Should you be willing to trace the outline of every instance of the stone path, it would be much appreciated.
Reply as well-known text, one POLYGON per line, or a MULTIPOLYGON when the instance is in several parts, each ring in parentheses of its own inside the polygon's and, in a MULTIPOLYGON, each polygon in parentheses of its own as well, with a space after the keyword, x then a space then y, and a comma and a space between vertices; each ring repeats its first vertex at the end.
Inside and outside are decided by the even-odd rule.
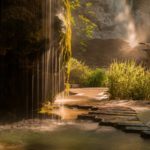
POLYGON ((141 120, 141 116, 139 119, 139 110, 146 110, 144 109, 150 110, 150 102, 148 101, 142 101, 122 100, 109 100, 108 88, 73 88, 75 89, 70 89, 70 96, 66 97, 64 103, 64 105, 71 109, 84 110, 83 114, 78 115, 77 119, 88 120, 94 121, 99 123, 99 125, 104 126, 111 126, 128 133, 137 133, 141 135, 141 137, 146 138, 150 138, 150 126, 146 125, 146 124, 149 120, 149 118, 146 119, 148 120, 144 123, 145 122, 141 120))
POLYGON ((87 110, 87 114, 84 114, 78 115, 77 119, 82 120, 89 120, 100 123, 99 124, 99 125, 104 126, 111 126, 121 130, 128 133, 137 133, 141 135, 141 137, 146 138, 150 138, 150 127, 146 126, 143 122, 141 122, 137 115, 136 111, 129 107, 118 106, 108 107, 104 107, 88 105, 65 105, 70 108, 81 109, 87 110))

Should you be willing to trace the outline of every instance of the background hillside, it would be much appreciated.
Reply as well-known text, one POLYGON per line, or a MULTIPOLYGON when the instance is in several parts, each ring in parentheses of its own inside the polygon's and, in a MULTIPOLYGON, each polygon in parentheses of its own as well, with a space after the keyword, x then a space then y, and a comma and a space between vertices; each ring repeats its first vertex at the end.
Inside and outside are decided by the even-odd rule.
POLYGON ((139 0, 104 0, 80 0, 80 6, 76 8, 73 12, 74 20, 75 24, 73 27, 73 42, 72 40, 73 46, 73 56, 78 59, 93 67, 101 66, 102 67, 107 67, 113 59, 128 59, 132 58, 138 61, 144 61, 148 67, 150 65, 148 52, 149 47, 139 44, 140 43, 146 43, 150 42, 150 34, 149 30, 150 24, 148 24, 150 16, 150 9, 149 11, 150 1, 148 0, 141 1, 139 0), (91 27, 92 32, 90 36, 85 36, 81 29, 84 29, 84 24, 89 24, 89 28, 91 27), (81 16, 85 16, 84 21, 85 21, 85 18, 90 21, 90 22, 85 23, 81 17, 81 16), (123 6, 126 5, 126 7, 123 6))

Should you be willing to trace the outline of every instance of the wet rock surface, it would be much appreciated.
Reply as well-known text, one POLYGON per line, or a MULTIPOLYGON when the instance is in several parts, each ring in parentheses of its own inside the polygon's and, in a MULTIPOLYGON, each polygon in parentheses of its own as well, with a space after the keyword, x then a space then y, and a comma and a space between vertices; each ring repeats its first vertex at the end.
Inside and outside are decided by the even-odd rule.
POLYGON ((89 113, 85 114, 78 115, 77 119, 80 120, 90 120, 96 122, 98 122, 100 126, 111 126, 121 130, 128 133, 137 133, 141 135, 141 137, 146 138, 150 138, 150 127, 149 127, 142 122, 138 117, 136 111, 128 107, 118 107, 120 106, 114 107, 106 107, 84 106, 70 105, 71 108, 80 109, 87 109, 89 113))

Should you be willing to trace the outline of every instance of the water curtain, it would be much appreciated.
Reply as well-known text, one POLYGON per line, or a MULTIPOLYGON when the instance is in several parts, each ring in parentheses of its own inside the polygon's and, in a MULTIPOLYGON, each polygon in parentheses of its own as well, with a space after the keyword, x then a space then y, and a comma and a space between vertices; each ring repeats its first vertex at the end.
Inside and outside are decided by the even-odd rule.
POLYGON ((27 113, 27 116, 35 111, 39 110, 43 103, 48 102, 53 102, 57 94, 64 90, 66 80, 65 75, 67 72, 66 65, 69 58, 71 54, 70 50, 71 48, 70 41, 71 43, 70 13, 70 8, 68 0, 12 0, 2 0, 0 4, 1 4, 1 12, 0 10, 1 22, 0 27, 2 32, 0 37, 1 41, 0 57, 1 57, 0 61, 1 73, 0 88, 1 92, 0 97, 1 101, 0 106, 4 108, 23 111, 27 113))

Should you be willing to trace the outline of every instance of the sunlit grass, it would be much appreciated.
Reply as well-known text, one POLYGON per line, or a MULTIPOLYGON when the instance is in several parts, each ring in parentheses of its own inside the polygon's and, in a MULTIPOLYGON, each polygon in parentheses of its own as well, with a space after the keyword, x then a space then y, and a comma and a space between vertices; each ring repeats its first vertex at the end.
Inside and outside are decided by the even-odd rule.
POLYGON ((116 62, 112 63, 109 69, 108 74, 108 85, 110 94, 112 99, 126 99, 143 100, 150 100, 150 71, 146 70, 141 66, 143 65, 138 65, 133 61, 120 62, 114 61, 116 62))

